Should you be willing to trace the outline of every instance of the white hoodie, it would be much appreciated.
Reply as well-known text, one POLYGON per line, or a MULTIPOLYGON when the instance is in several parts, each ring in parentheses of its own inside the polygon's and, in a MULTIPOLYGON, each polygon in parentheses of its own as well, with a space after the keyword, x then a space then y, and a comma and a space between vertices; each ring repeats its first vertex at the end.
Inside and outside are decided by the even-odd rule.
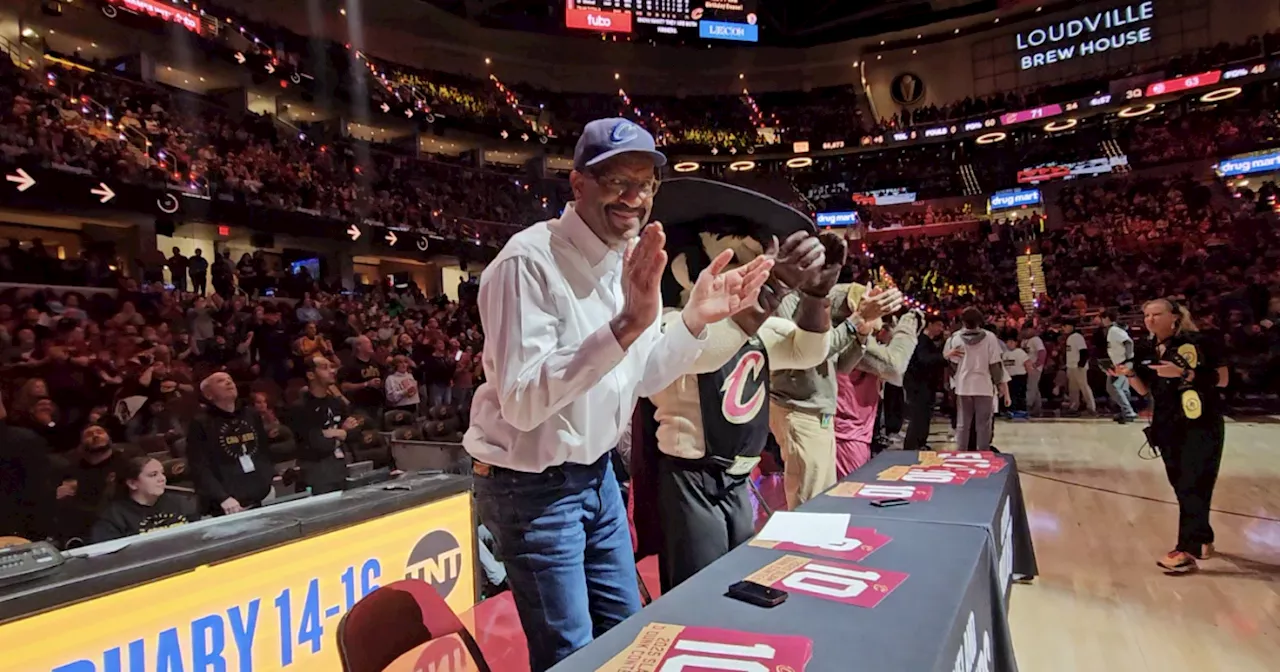
POLYGON ((952 348, 958 348, 962 351, 960 355, 951 359, 958 367, 953 380, 956 394, 966 396, 995 396, 997 389, 992 377, 992 366, 997 365, 1003 373, 1002 348, 998 337, 989 331, 967 329, 954 335, 948 344, 952 348))

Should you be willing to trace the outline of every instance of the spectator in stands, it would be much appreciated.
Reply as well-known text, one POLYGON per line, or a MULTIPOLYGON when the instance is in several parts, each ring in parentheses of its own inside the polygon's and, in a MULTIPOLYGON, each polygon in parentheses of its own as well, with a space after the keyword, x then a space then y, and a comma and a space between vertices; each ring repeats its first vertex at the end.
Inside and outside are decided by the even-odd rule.
POLYGON ((188 269, 192 285, 192 290, 202 296, 207 293, 208 261, 203 256, 203 252, 201 248, 196 248, 193 255, 188 261, 188 269))
POLYGON ((230 297, 234 289, 234 283, 235 277, 234 266, 230 259, 230 250, 224 250, 221 254, 215 252, 210 271, 214 292, 225 299, 230 297))
POLYGON ((317 324, 313 321, 304 323, 303 332, 295 342, 293 348, 294 353, 301 362, 316 354, 325 354, 326 344, 324 337, 319 334, 317 324))
POLYGON ((65 462, 56 467, 53 482, 57 484, 55 494, 56 530, 54 536, 66 545, 80 545, 90 539, 92 529, 102 508, 110 498, 116 473, 125 468, 128 456, 114 446, 106 428, 98 424, 90 424, 83 429, 78 449, 69 455, 65 462))
POLYGON ((187 291, 188 285, 188 274, 189 262, 187 257, 183 255, 177 246, 172 249, 172 255, 167 261, 168 268, 170 269, 172 283, 175 289, 181 292, 187 291))
POLYGON ((314 495, 340 490, 345 480, 348 457, 344 448, 348 435, 360 425, 360 420, 350 414, 350 405, 338 392, 333 365, 327 358, 315 356, 305 361, 307 386, 291 413, 291 425, 299 436, 298 459, 303 483, 314 495))
POLYGON ((103 509, 92 530, 92 543, 99 543, 176 526, 197 520, 200 514, 179 496, 166 491, 167 482, 161 461, 147 456, 130 456, 123 460, 120 470, 116 475, 113 488, 116 492, 103 509))
POLYGON ((403 410, 416 412, 420 403, 418 384, 410 370, 411 361, 406 355, 396 355, 392 361, 393 372, 384 381, 384 389, 386 396, 386 407, 390 410, 403 410))
POLYGON ((256 296, 261 288, 257 264, 256 265, 252 254, 245 252, 235 266, 235 273, 240 290, 251 296, 256 296))
POLYGON ((464 414, 468 412, 474 390, 475 371, 479 364, 479 358, 475 357, 472 346, 466 345, 456 357, 456 368, 452 385, 451 395, 454 405, 464 414))
POLYGON ((194 480, 201 511, 217 515, 230 514, 257 507, 270 496, 275 472, 268 450, 269 438, 261 418, 256 411, 239 403, 237 385, 229 374, 220 371, 205 378, 200 385, 200 393, 205 403, 204 408, 191 425, 188 441, 188 456, 190 471, 194 480))
POLYGON ((439 406, 447 406, 452 404, 452 384, 459 361, 447 353, 444 339, 438 339, 433 342, 431 353, 425 363, 424 379, 428 392, 429 404, 434 407, 439 406))
MULTIPOLYGON (((1112 371, 1121 366, 1131 367, 1134 354, 1134 342, 1126 329, 1118 321, 1119 317, 1117 308, 1109 308, 1100 315, 1099 323, 1105 331, 1106 352, 1109 361, 1104 370, 1112 371)), ((1127 378, 1108 373, 1108 393, 1117 410, 1115 420, 1123 425, 1137 418, 1137 414, 1133 409, 1129 393, 1130 387, 1127 378)))
POLYGON ((337 373, 341 394, 351 401, 352 410, 375 422, 381 417, 383 410, 383 374, 381 368, 374 359, 374 348, 369 336, 359 336, 353 344, 353 356, 350 362, 337 373))
POLYGON ((287 381, 294 362, 291 356, 292 348, 292 339, 288 329, 282 320, 279 308, 272 304, 265 307, 262 316, 262 321, 255 329, 250 351, 252 363, 257 364, 263 377, 274 381, 283 387, 287 381))
POLYGON ((282 462, 293 458, 296 447, 293 430, 282 422, 268 394, 264 392, 256 392, 251 395, 252 406, 262 420, 268 441, 268 447, 274 462, 282 462))
POLYGON ((48 448, 40 437, 31 431, 9 425, 3 400, 0 396, 0 536, 15 536, 30 540, 41 540, 52 534, 54 495, 54 488, 48 448))
POLYGON ((323 321, 324 317, 316 305, 314 300, 309 292, 304 294, 295 312, 298 321, 304 323, 318 323, 323 321))

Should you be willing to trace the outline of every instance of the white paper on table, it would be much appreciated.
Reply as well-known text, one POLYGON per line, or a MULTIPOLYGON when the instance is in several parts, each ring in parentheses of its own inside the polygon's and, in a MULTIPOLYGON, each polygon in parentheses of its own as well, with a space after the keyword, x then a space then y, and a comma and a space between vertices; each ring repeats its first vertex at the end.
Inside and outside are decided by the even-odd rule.
POLYGON ((850 514, 818 513, 808 513, 780 511, 774 513, 755 538, 763 541, 788 542, 811 546, 836 543, 844 540, 850 523, 850 514))

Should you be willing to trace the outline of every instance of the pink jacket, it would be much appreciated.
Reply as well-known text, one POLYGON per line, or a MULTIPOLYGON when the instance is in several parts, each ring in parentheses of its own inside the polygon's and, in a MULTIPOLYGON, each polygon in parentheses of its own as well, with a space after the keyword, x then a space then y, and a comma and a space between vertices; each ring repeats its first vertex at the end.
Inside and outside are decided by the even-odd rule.
POLYGON ((853 441, 868 444, 872 441, 879 400, 882 380, 874 374, 856 370, 850 372, 837 374, 837 410, 835 418, 835 430, 837 442, 853 441))

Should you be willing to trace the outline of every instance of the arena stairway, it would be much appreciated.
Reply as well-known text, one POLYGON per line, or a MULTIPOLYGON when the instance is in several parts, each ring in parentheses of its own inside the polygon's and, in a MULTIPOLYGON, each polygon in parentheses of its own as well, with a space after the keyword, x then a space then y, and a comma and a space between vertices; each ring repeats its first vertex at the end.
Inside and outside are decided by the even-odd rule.
POLYGON ((1038 253, 1019 255, 1016 261, 1019 300, 1025 310, 1030 314, 1037 309, 1036 301, 1037 297, 1046 292, 1045 277, 1042 262, 1042 255, 1038 253))
POLYGON ((964 190, 964 195, 971 196, 982 194, 982 187, 971 164, 965 163, 960 166, 959 170, 964 190))

